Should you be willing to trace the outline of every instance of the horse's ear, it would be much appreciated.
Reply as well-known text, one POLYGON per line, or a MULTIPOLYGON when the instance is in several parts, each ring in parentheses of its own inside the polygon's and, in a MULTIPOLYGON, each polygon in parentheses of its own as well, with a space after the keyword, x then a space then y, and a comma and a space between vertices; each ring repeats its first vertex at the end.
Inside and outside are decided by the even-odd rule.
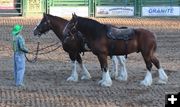
POLYGON ((75 18, 76 20, 77 16, 74 12, 73 17, 74 20, 75 18))
POLYGON ((77 18, 76 12, 75 14, 74 12, 74 17, 77 18))

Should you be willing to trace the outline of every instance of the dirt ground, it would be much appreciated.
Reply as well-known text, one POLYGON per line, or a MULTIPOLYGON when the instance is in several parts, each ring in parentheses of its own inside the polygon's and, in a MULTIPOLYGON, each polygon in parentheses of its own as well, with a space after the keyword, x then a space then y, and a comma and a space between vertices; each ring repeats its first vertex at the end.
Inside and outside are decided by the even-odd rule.
MULTIPOLYGON (((140 81, 143 80, 146 73, 145 65, 141 55, 136 53, 130 54, 126 62, 128 73, 128 79, 126 82, 113 80, 113 84, 110 88, 98 86, 98 82, 101 78, 101 73, 99 63, 95 55, 90 52, 85 53, 82 57, 84 62, 92 77, 92 80, 80 80, 77 82, 67 82, 66 79, 71 75, 71 67, 70 60, 66 52, 64 52, 61 48, 51 53, 44 55, 39 55, 37 63, 26 63, 25 83, 25 87, 15 87, 13 77, 13 64, 12 59, 11 38, 9 33, 13 24, 18 23, 24 25, 23 35, 25 35, 26 42, 29 49, 32 50, 36 49, 37 37, 33 37, 32 30, 40 19, 16 18, 0 18, 0 107, 164 107, 165 103, 165 93, 175 93, 180 92, 180 19, 178 18, 143 18, 126 18, 96 19, 104 23, 109 23, 120 26, 126 26, 139 28, 139 27, 148 29, 155 33, 157 37, 157 42, 158 46, 156 54, 160 61, 162 66, 169 77, 169 82, 165 85, 161 85, 157 84, 158 76, 157 70, 153 66, 152 76, 153 74, 153 83, 151 87, 146 87, 139 85, 140 81)), ((58 40, 55 34, 51 31, 45 35, 42 35, 40 47, 44 47, 54 43, 58 40)), ((113 68, 109 57, 108 62, 110 68, 113 68)), ((79 77, 81 76, 81 72, 78 67, 79 77)), ((47 50, 47 51, 57 47, 55 46, 47 50)), ((32 56, 28 56, 29 58, 33 58, 32 56)))

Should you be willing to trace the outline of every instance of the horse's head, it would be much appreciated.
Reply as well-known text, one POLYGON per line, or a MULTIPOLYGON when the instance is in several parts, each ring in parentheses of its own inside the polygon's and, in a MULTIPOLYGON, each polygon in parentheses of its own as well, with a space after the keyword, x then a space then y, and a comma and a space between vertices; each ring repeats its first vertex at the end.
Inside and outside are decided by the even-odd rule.
POLYGON ((78 24, 77 17, 79 17, 75 14, 72 14, 72 19, 68 22, 63 31, 63 35, 67 38, 71 37, 75 38, 72 36, 75 36, 77 33, 78 32, 77 27, 77 22, 78 24))
POLYGON ((40 21, 34 29, 33 32, 36 37, 36 35, 41 36, 43 34, 44 34, 50 30, 51 28, 50 20, 48 18, 47 14, 44 13, 43 16, 42 20, 40 21))

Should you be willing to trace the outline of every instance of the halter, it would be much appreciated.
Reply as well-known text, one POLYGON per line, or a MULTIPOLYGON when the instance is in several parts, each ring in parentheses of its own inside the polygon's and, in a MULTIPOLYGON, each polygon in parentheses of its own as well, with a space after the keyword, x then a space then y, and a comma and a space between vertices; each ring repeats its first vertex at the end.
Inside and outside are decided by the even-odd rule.
POLYGON ((46 15, 45 17, 46 21, 44 22, 47 22, 49 30, 52 29, 52 25, 51 25, 50 21, 46 15))
MULTIPOLYGON (((47 16, 43 16, 45 17, 45 21, 41 24, 47 24, 48 30, 48 31, 52 29, 52 25, 51 25, 50 21, 47 16)), ((36 28, 40 28, 38 27, 41 22, 39 22, 39 24, 33 29, 35 30, 36 28)), ((46 32, 42 33, 40 34, 46 34, 46 32)))
MULTIPOLYGON (((72 28, 67 32, 74 37, 74 34, 76 34, 71 32, 74 30, 78 32, 76 27, 77 23, 75 23, 72 28)), ((63 32, 68 28, 66 27, 70 24, 70 20, 66 25, 63 31, 63 32)))

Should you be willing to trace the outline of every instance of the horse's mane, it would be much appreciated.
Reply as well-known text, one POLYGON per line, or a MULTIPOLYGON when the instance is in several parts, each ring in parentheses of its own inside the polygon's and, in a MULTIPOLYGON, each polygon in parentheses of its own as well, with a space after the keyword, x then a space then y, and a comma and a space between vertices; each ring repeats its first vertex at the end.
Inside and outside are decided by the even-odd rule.
POLYGON ((99 34, 103 32, 106 31, 105 25, 106 26, 105 24, 101 24, 101 23, 95 20, 87 18, 81 17, 78 16, 77 19, 79 23, 83 28, 86 32, 90 32, 92 34, 93 32, 93 35, 90 36, 96 36, 96 37, 101 35, 99 34))
POLYGON ((51 15, 49 14, 45 14, 48 19, 51 20, 51 23, 54 27, 52 29, 54 32, 62 42, 63 39, 63 30, 65 26, 68 22, 69 21, 60 17, 51 15))
POLYGON ((47 14, 45 15, 51 18, 53 18, 54 21, 67 21, 67 20, 60 17, 49 14, 47 14))
POLYGON ((88 18, 86 18, 78 16, 78 21, 81 21, 81 23, 86 25, 87 27, 94 28, 95 26, 99 27, 103 27, 105 25, 103 24, 102 24, 99 22, 95 20, 88 18))

